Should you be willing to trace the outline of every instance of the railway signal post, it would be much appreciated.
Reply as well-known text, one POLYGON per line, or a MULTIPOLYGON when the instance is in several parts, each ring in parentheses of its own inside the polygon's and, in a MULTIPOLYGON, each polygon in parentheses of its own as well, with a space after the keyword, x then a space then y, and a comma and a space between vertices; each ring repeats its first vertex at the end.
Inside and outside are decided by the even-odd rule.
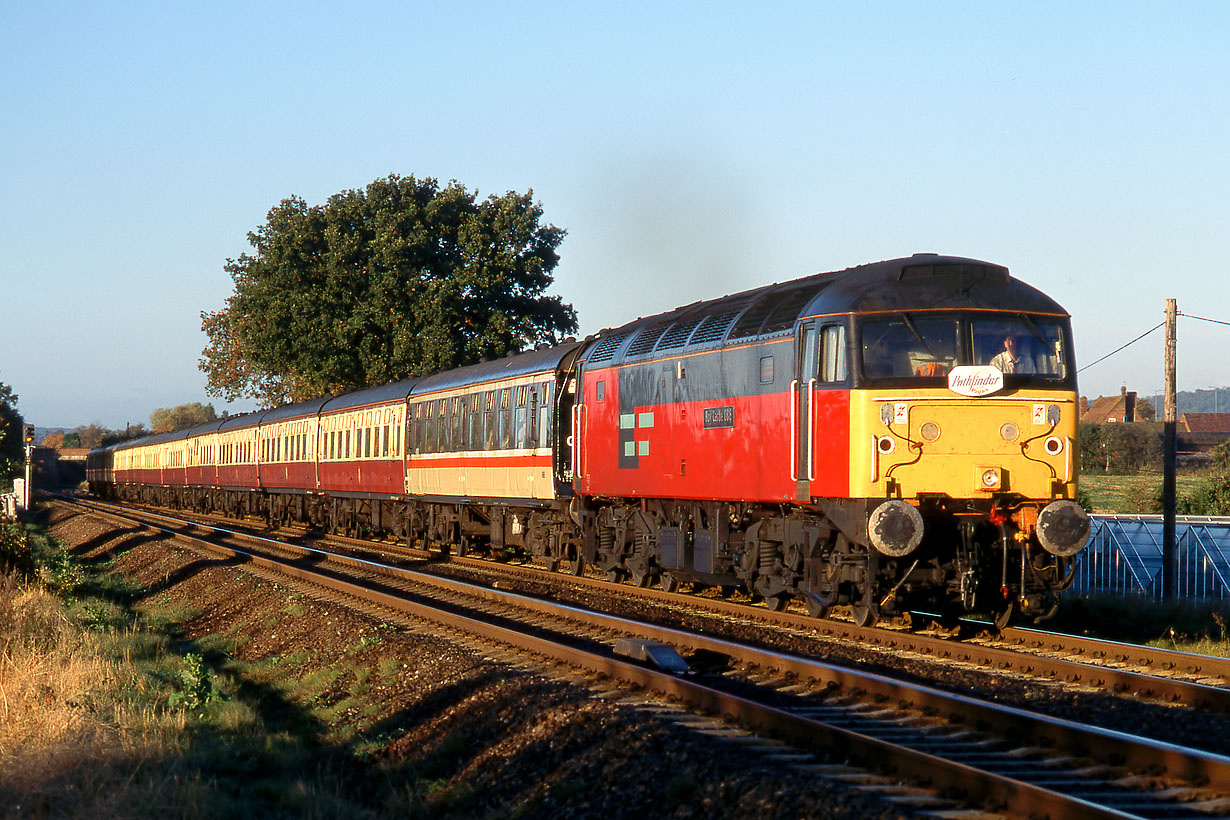
POLYGON ((22 509, 28 510, 30 506, 32 475, 32 453, 35 436, 35 427, 26 423, 23 427, 23 444, 25 459, 25 480, 22 491, 21 505, 22 509))

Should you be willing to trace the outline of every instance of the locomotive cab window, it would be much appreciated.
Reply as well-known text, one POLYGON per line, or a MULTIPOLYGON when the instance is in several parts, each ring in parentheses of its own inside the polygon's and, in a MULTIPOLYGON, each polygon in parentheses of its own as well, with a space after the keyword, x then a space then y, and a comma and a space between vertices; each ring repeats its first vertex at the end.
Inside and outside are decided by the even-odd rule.
POLYGON ((1037 320, 1024 315, 1016 319, 1003 319, 976 321, 973 325, 974 358, 977 363, 994 365, 1007 375, 1035 375, 1047 378, 1063 378, 1066 370, 1062 328, 1057 323, 1037 320))
POLYGON ((863 374, 872 379, 894 379, 944 376, 954 366, 958 364, 959 321, 955 318, 920 317, 902 313, 893 317, 864 322, 862 333, 863 374))
MULTIPOLYGON (((1069 378, 1073 372, 1068 344, 1067 322, 1053 317, 972 312, 964 313, 920 314, 900 313, 864 319, 858 329, 858 345, 862 377, 871 380, 909 380, 930 379, 942 381, 953 367, 973 365, 998 367, 1011 380, 1052 382, 1069 378)), ((823 366, 826 376, 830 364, 826 350, 823 366)))
POLYGON ((820 381, 829 383, 846 381, 847 375, 845 340, 845 327, 838 325, 830 325, 823 327, 821 335, 821 366, 820 381))

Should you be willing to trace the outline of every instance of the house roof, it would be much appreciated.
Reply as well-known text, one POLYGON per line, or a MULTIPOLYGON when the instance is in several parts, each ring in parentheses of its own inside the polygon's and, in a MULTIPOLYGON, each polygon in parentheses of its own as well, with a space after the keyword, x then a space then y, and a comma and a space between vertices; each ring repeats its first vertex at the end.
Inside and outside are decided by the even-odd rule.
POLYGON ((1129 394, 1135 400, 1135 393, 1123 393, 1117 396, 1107 397, 1099 397, 1091 403, 1081 418, 1082 421, 1095 422, 1107 422, 1111 420, 1121 422, 1125 420, 1127 413, 1127 403, 1129 394))
POLYGON ((1180 417, 1178 427, 1185 432, 1196 433, 1230 433, 1230 413, 1183 413, 1180 417))

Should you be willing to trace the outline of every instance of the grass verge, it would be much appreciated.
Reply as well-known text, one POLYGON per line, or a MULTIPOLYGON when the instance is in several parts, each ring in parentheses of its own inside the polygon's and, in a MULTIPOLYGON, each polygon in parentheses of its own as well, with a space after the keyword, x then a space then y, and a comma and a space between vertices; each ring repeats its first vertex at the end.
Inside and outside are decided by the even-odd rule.
MULTIPOLYGON (((394 778, 371 757, 379 748, 362 734, 379 711, 378 702, 364 697, 373 686, 387 680, 359 671, 347 656, 310 674, 301 674, 307 656, 283 656, 252 664, 235 659, 235 639, 222 633, 195 640, 185 638, 184 625, 199 614, 164 595, 154 598, 102 564, 83 562, 35 526, 26 533, 0 523, 0 538, 15 557, 0 574, 0 773, 0 818, 149 817, 451 817, 472 814, 454 790, 446 803, 438 765, 428 765, 430 777, 403 768, 394 778), (345 710, 358 719, 338 719, 345 710)), ((284 610, 299 604, 289 595, 284 610)))
MULTIPOLYGON (((1140 475, 1107 475, 1095 473, 1088 474, 1082 473, 1079 480, 1082 493, 1089 499, 1090 511, 1095 513, 1129 515, 1161 512, 1151 506, 1156 499, 1160 499, 1163 479, 1161 475, 1144 474, 1140 475)), ((1205 477, 1196 475, 1177 475, 1176 480, 1176 492, 1180 497, 1190 494, 1205 477)))
POLYGON ((1183 602, 1164 604, 1140 598, 1125 598, 1105 595, 1087 596, 1063 596, 1059 612, 1041 626, 1045 629, 1200 654, 1230 657, 1230 634, 1226 631, 1230 620, 1230 606, 1199 605, 1183 602))

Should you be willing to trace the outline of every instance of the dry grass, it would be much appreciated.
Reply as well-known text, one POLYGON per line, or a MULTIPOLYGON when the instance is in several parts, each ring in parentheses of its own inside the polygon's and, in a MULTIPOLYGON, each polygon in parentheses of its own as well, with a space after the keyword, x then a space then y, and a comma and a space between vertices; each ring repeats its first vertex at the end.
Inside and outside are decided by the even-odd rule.
MULTIPOLYGON (((141 684, 143 677, 129 662, 110 660, 105 644, 113 640, 109 635, 83 630, 67 616, 58 598, 38 586, 21 587, 9 576, 0 583, 0 770, 6 774, 0 792, 21 797, 30 813, 74 816, 73 803, 91 805, 95 811, 110 804, 105 793, 119 777, 134 775, 143 763, 175 751, 185 724, 184 712, 159 712, 138 702, 126 703, 122 694, 141 684)), ((7 800, 9 811, 17 807, 7 800)), ((112 806, 122 816, 123 808, 112 806)))

